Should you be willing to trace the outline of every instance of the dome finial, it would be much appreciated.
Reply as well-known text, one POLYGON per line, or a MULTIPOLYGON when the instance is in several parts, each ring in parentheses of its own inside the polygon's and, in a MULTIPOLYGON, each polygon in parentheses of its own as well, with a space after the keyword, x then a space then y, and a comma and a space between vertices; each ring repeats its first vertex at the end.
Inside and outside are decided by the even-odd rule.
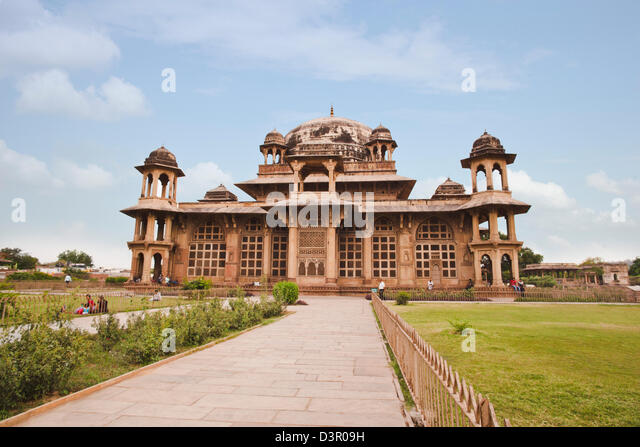
POLYGON ((334 112, 333 105, 331 105, 330 112, 330 116, 332 117, 334 116, 334 112))

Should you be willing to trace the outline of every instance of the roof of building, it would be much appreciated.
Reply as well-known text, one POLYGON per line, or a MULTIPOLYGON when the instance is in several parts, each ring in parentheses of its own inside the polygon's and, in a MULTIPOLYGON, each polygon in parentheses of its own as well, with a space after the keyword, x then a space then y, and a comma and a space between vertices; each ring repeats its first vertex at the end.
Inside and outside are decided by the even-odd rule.
POLYGON ((221 183, 219 186, 210 190, 206 192, 204 198, 199 200, 201 202, 215 202, 234 201, 238 200, 236 195, 231 192, 221 183))
POLYGON ((462 197, 466 196, 464 186, 461 184, 451 180, 450 178, 447 178, 446 181, 441 184, 436 188, 435 192, 432 197, 432 199, 446 199, 454 197, 462 197))

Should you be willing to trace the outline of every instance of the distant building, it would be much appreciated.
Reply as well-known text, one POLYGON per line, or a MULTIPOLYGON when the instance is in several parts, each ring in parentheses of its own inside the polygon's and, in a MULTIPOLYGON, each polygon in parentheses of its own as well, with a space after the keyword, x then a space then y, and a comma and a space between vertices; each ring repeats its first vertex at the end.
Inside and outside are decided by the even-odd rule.
MULTIPOLYGON (((133 238, 127 243, 132 253, 131 278, 146 284, 162 275, 181 281, 203 276, 219 284, 250 283, 265 278, 269 281, 288 279, 302 286, 331 288, 376 286, 381 279, 390 287, 424 287, 430 279, 436 287, 465 287, 471 278, 478 285, 485 281, 500 285, 514 277, 519 279, 518 252, 522 245, 515 234, 515 215, 528 212, 530 205, 514 199, 508 185, 507 166, 515 161, 516 154, 506 152, 499 139, 485 132, 473 143, 469 156, 461 161, 462 167, 471 170, 472 192, 468 195, 462 185, 448 179, 438 187, 431 198, 408 199, 416 180, 397 175, 393 155, 397 145, 389 130, 381 125, 373 129, 359 122, 331 115, 302 123, 284 136, 275 130, 268 133, 259 148, 265 164, 259 164, 256 178, 235 184, 254 200, 240 203, 236 196, 221 185, 207 192, 199 202, 177 203, 178 179, 184 176, 173 153, 163 147, 151 152, 142 165, 135 167, 143 175, 138 204, 121 211, 136 220, 133 238), (329 220, 317 226, 301 226, 291 210, 294 200, 315 199, 322 202, 324 196, 339 204, 331 208, 329 220), (375 194, 371 209, 375 218, 368 236, 359 235, 345 217, 353 206, 365 207, 345 198, 367 193, 375 194), (273 192, 280 193, 287 208, 281 226, 270 226, 266 217, 275 204, 268 197, 273 192), (502 218, 507 231, 506 239, 499 238, 498 223, 502 218), (479 190, 477 179, 486 177, 486 190, 479 190), (483 222, 489 229, 481 236, 480 226, 483 222)), ((415 162, 426 168, 430 161, 427 153, 415 162)))
POLYGON ((559 284, 574 285, 590 284, 595 285, 601 284, 608 285, 629 285, 628 266, 624 261, 619 263, 601 263, 589 265, 580 265, 573 263, 551 263, 529 264, 521 271, 523 276, 541 276, 548 275, 554 277, 559 284), (603 272, 600 278, 599 272, 603 272))

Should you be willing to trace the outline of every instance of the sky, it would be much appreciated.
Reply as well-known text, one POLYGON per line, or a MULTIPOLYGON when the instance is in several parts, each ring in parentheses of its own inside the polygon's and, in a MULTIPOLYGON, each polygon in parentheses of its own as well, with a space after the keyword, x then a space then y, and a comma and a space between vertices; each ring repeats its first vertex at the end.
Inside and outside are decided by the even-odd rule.
POLYGON ((579 262, 592 255, 616 262, 640 256, 640 138, 640 57, 640 3, 633 1, 430 1, 262 1, 215 2, 193 1, 68 1, 0 0, 0 247, 18 247, 47 263, 68 248, 90 253, 98 267, 129 267, 131 258, 125 242, 133 237, 134 221, 118 211, 136 203, 140 190, 141 176, 134 168, 162 144, 174 153, 186 176, 178 181, 178 201, 201 199, 206 190, 223 183, 243 200, 251 199, 232 184, 253 178, 263 160, 258 147, 273 127, 284 134, 305 120, 328 115, 332 104, 337 115, 375 126, 382 122, 399 145, 394 153, 398 174, 418 180, 410 198, 428 198, 447 176, 470 188, 470 172, 459 165, 484 130, 499 138, 507 151, 519 154, 507 173, 513 197, 533 205, 527 214, 516 216, 517 238, 552 262, 579 262), (175 71, 175 92, 163 91, 163 69, 175 71), (467 68, 475 73, 475 90, 470 87, 467 68))

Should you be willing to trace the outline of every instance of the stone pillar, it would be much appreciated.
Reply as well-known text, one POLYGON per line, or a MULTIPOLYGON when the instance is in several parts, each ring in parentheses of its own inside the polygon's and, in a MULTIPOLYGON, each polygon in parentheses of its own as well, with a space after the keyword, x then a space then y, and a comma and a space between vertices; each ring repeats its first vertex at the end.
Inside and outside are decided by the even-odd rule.
POLYGON ((173 217, 168 215, 165 219, 165 235, 164 240, 167 241, 172 241, 172 233, 171 235, 172 229, 172 223, 173 217))
POLYGON ((471 171, 472 191, 474 193, 478 191, 477 186, 477 167, 472 167, 471 171))
POLYGON ((267 229, 264 234, 263 239, 263 266, 262 271, 263 275, 267 278, 267 282, 271 275, 272 251, 272 232, 267 229))
POLYGON ((482 281, 482 277, 481 262, 482 255, 478 252, 477 251, 473 253, 474 273, 475 277, 474 280, 474 284, 476 287, 480 285, 482 281))
POLYGON ((415 264, 413 261, 414 245, 410 233, 404 229, 397 233, 396 261, 398 285, 404 287, 412 287, 415 283, 415 264))
POLYGON ((372 280, 372 246, 373 236, 371 236, 366 238, 362 238, 363 250, 363 260, 362 258, 363 265, 363 269, 364 281, 365 285, 370 285, 372 280))
POLYGON ((472 216, 472 242, 477 242, 481 240, 480 236, 479 225, 479 217, 477 212, 473 212, 471 216, 472 216))
POLYGON ((514 215, 513 211, 510 210, 507 214, 507 221, 508 237, 510 241, 514 241, 517 240, 515 229, 515 222, 514 215))
POLYGON ((152 197, 157 197, 157 189, 159 181, 159 179, 154 175, 153 174, 152 187, 152 197))
POLYGON ((490 240, 494 241, 498 241, 500 240, 498 228, 498 213, 496 209, 489 210, 489 222, 490 240))
POLYGON ((491 167, 487 168, 485 166, 485 174, 487 186, 487 190, 492 190, 494 189, 493 184, 493 172, 491 167))
POLYGON ((152 260, 152 255, 148 252, 144 254, 143 271, 142 269, 141 282, 144 283, 149 283, 151 278, 150 273, 151 266, 152 260))
POLYGON ((512 274, 515 280, 517 281, 520 279, 519 272, 518 253, 518 249, 514 249, 511 257, 512 259, 512 274))
POLYGON ((337 270, 336 261, 337 257, 336 246, 336 228, 330 225, 327 229, 327 245, 326 262, 327 262, 325 271, 326 275, 326 279, 327 283, 332 284, 336 284, 337 280, 337 270))
POLYGON ((136 216, 135 221, 134 230, 133 241, 135 241, 139 239, 140 235, 140 228, 142 224, 142 221, 140 216, 136 216))
POLYGON ((289 281, 295 282, 297 277, 298 269, 297 261, 298 247, 298 228, 290 225, 288 236, 288 249, 287 272, 287 276, 289 281))
POLYGON ((147 179, 145 175, 143 175, 142 180, 141 196, 139 197, 144 197, 145 195, 145 191, 146 183, 147 179))
POLYGON ((145 240, 148 241, 153 241, 154 239, 155 221, 155 217, 153 213, 149 213, 147 217, 147 224, 145 236, 145 240))
POLYGON ((237 283, 240 272, 241 241, 239 229, 235 228, 236 229, 229 229, 226 233, 226 249, 225 270, 224 281, 230 283, 237 283))
POLYGON ((500 251, 496 249, 493 254, 492 266, 493 268, 493 284, 491 285, 498 286, 503 286, 502 278, 501 263, 501 257, 499 252, 500 251))
POLYGON ((501 177, 502 181, 502 189, 503 191, 507 191, 509 190, 508 186, 507 171, 506 165, 502 167, 502 173, 501 177))

